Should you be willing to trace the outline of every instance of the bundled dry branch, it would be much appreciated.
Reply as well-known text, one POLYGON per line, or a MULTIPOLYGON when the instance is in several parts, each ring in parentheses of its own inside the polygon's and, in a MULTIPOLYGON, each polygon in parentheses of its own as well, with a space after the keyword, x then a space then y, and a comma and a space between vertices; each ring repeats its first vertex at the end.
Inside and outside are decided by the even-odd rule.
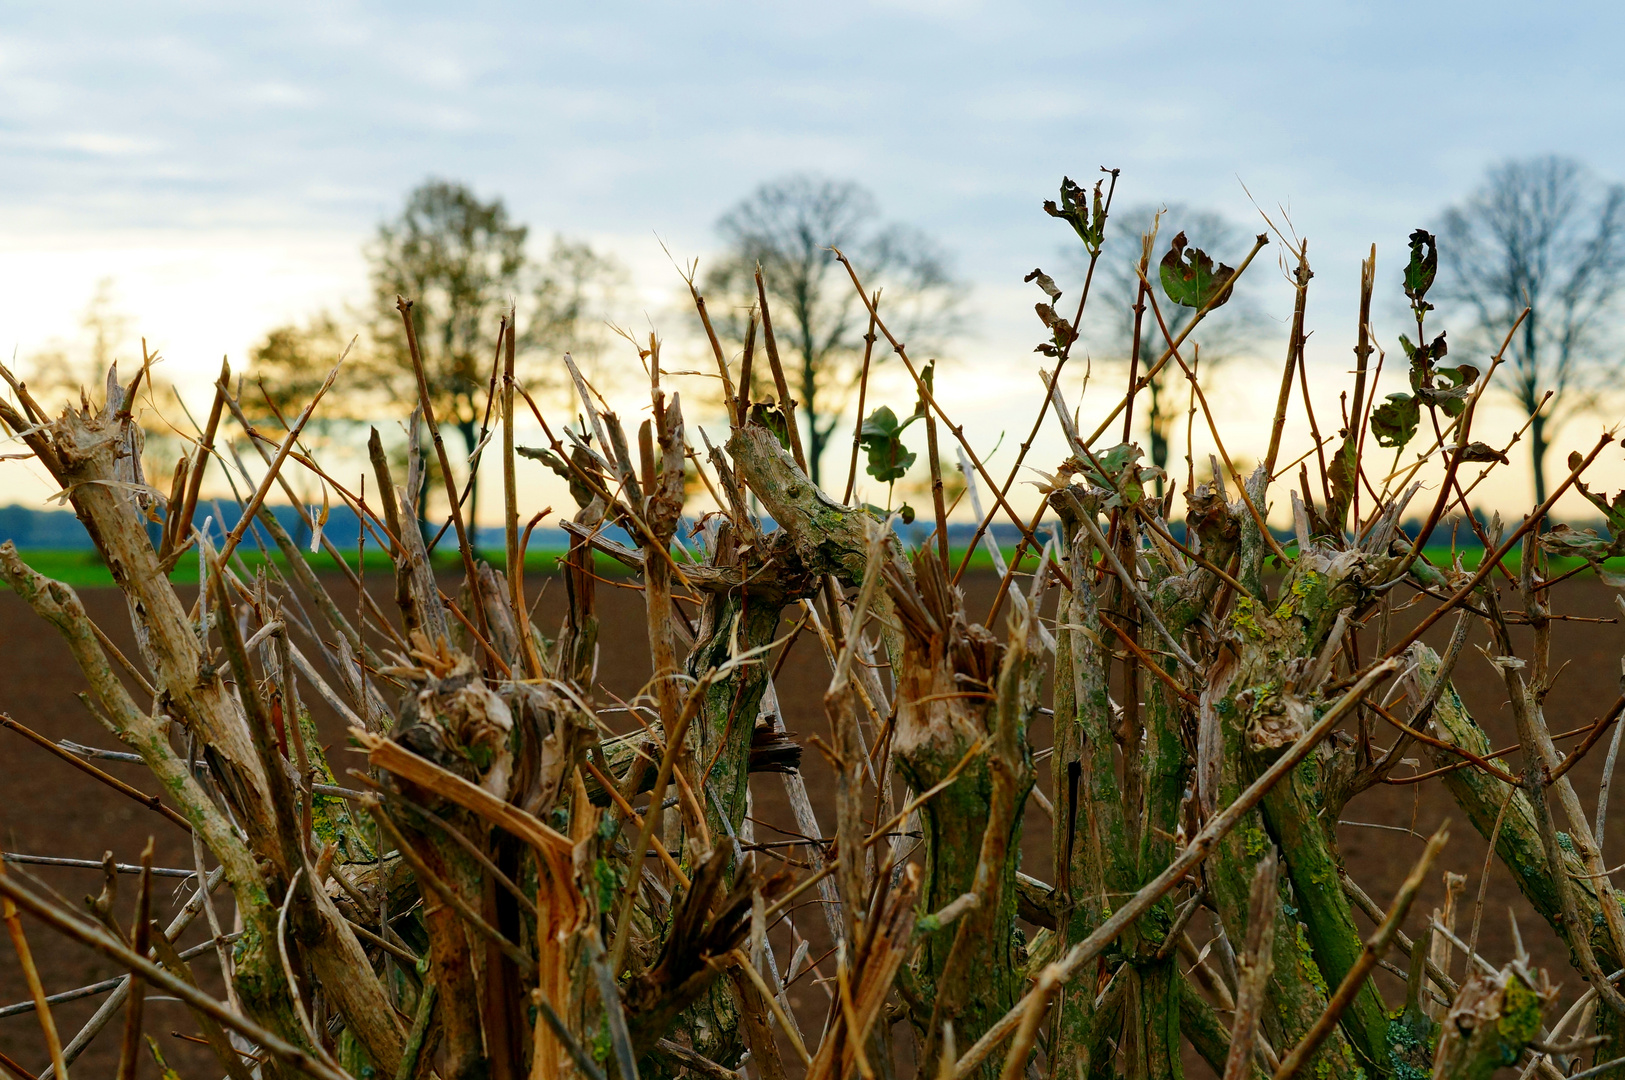
MULTIPOLYGON (((30 717, 4 724, 186 829, 217 870, 163 929, 148 855, 131 929, 118 925, 110 889, 90 920, 0 870, 5 922, 29 978, 32 1012, 57 1077, 128 998, 119 1076, 133 1076, 147 987, 185 1000, 227 1074, 488 1078, 721 1076, 894 1078, 910 1057, 919 1075, 1178 1079, 1187 1042, 1224 1079, 1482 1077, 1512 1064, 1550 1074, 1625 1058, 1625 1001, 1608 976, 1625 963, 1625 918, 1572 767, 1620 717, 1617 703, 1563 756, 1544 710, 1552 682, 1549 556, 1580 556, 1599 567, 1618 550, 1625 510, 1584 488, 1583 474, 1610 440, 1575 458, 1559 491, 1509 530, 1474 518, 1461 466, 1506 459, 1473 428, 1488 376, 1423 334, 1436 254, 1419 232, 1403 277, 1419 336, 1407 344, 1409 389, 1372 408, 1372 261, 1363 272, 1355 386, 1347 425, 1274 475, 1302 366, 1307 246, 1294 247, 1295 317, 1264 466, 1244 478, 1220 438, 1188 340, 1269 240, 1262 235, 1233 270, 1176 237, 1153 283, 1145 244, 1130 383, 1093 436, 1081 435, 1060 381, 1089 289, 1067 321, 1056 281, 1034 270, 1052 370, 1033 391, 1039 419, 1000 487, 843 256, 872 328, 906 363, 925 420, 937 536, 910 552, 886 515, 835 499, 810 483, 763 288, 738 371, 709 333, 728 401, 717 439, 686 418, 652 336, 639 355, 650 377, 649 417, 630 433, 566 355, 579 423, 551 425, 515 380, 512 320, 503 324, 487 412, 502 422, 506 574, 477 558, 417 355, 408 298, 400 302, 421 392, 402 482, 373 433, 371 501, 337 483, 298 444, 321 393, 280 438, 253 430, 223 371, 209 419, 167 499, 138 479, 139 423, 114 372, 102 400, 48 417, 10 374, 0 419, 59 483, 127 598, 137 655, 120 654, 74 592, 0 545, 0 576, 67 641, 107 733, 153 773, 157 795, 112 779, 30 717), (1552 995, 1521 953, 1497 968, 1442 922, 1413 939, 1399 930, 1445 835, 1437 835, 1387 913, 1346 876, 1334 823, 1369 788, 1434 778, 1570 950, 1587 996, 1548 1032, 1541 1017, 1552 995), (264 506, 290 470, 308 470, 349 504, 390 562, 393 605, 366 595, 345 611, 264 506), (1101 438, 1163 369, 1184 373, 1216 448, 1211 481, 1165 495, 1134 444, 1101 438), (1003 576, 987 626, 968 613, 946 542, 939 422, 989 526, 1004 517, 1040 559, 1030 579, 996 553, 1003 576), (564 626, 550 639, 534 626, 522 558, 531 532, 516 492, 520 459, 537 460, 570 483, 564 626), (832 829, 821 826, 772 682, 776 661, 805 628, 821 643, 833 672, 817 746, 835 774, 832 829), (26 915, 128 968, 93 1024, 64 1044, 27 948, 26 915), (639 575, 652 674, 642 696, 623 703, 598 682, 597 559, 615 559, 639 575), (1483 623, 1518 726, 1520 761, 1504 761, 1454 689, 1473 623, 1483 623), (204 466, 239 434, 260 451, 257 477, 235 461, 242 517, 222 540, 194 522, 204 466), (423 425, 445 481, 461 581, 439 576, 420 529, 423 425), (1011 506, 1012 482, 1047 416, 1067 439, 1031 518, 1011 506), (1458 513, 1479 533, 1488 556, 1475 571, 1428 561, 1431 532, 1458 513), (307 704, 318 698, 348 721, 368 768, 344 771, 321 744, 307 704), (1612 539, 1546 526, 1556 497, 1574 485, 1608 515, 1612 539), (757 841, 752 786, 779 772, 792 812, 781 841, 757 841), (1053 861, 1041 877, 1019 867, 1027 801, 1045 808, 1053 861), (1372 977, 1393 945, 1411 957, 1405 1002, 1397 1009, 1372 977), (1435 604, 1403 640, 1390 640, 1386 613, 1399 589, 1435 604), (205 585, 189 610, 166 573, 195 549, 205 585), (695 523, 684 517, 685 469, 696 468, 719 507, 695 523), (229 999, 208 996, 187 964, 215 952, 229 999), (787 988, 810 973, 827 994, 823 1016, 795 1006, 787 988), (177 952, 174 937, 203 911, 215 933, 208 949, 177 952), (1440 484, 1419 535, 1400 528, 1413 498, 1436 475, 1440 484), (516 444, 516 393, 541 422, 546 447, 516 444), (779 401, 752 402, 750 365, 766 359, 779 401), (1401 469, 1382 459, 1431 428, 1432 449, 1401 469), (284 558, 250 569, 237 550, 263 534, 284 558), (207 892, 221 879, 240 928, 228 936, 207 892), (1457 618, 1443 658, 1420 639, 1425 628, 1457 618), (1162 301, 1195 310, 1177 338, 1167 332, 1162 301), (1375 615, 1385 629, 1374 655, 1358 632, 1375 615), (1053 717, 1053 746, 1033 746, 1043 714, 1053 717), (1454 948, 1470 954, 1460 983, 1449 974, 1454 948), (1265 526, 1290 510, 1291 539, 1265 526), (1354 910, 1381 922, 1368 938, 1354 910)), ((1111 192, 1067 182, 1047 208, 1098 258, 1111 192)), ((913 456, 891 409, 863 421, 852 448, 888 483, 913 456)))

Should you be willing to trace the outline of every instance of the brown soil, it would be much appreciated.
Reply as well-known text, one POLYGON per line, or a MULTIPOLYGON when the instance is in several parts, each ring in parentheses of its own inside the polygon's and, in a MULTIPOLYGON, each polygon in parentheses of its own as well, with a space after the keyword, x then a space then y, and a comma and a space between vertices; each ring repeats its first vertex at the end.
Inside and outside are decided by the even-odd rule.
MULTIPOLYGON (((110 848, 120 862, 135 862, 149 834, 154 837, 157 866, 190 867, 190 844, 180 830, 10 733, 0 732, 0 841, 7 851, 95 859, 110 848)), ((1485 846, 1437 783, 1368 791, 1345 811, 1346 818, 1412 831, 1388 831, 1344 824, 1338 833, 1351 874, 1384 906, 1422 848, 1422 840, 1445 818, 1455 819, 1452 842, 1407 924, 1413 931, 1443 898, 1443 870, 1469 875, 1469 906, 1482 878, 1485 846)), ((74 697, 84 682, 58 637, 9 592, 0 597, 0 710, 52 737, 109 747, 110 739, 74 697)), ((1553 731, 1582 727, 1603 713, 1619 693, 1619 630, 1606 624, 1558 623, 1554 630, 1555 653, 1569 664, 1547 704, 1553 731)), ((641 592, 604 585, 598 590, 603 629, 599 672, 606 689, 624 697, 637 693, 649 671, 641 592)), ((1509 956, 1508 907, 1514 910, 1535 965, 1547 968, 1570 1000, 1580 982, 1549 928, 1523 904, 1506 872, 1490 870, 1481 950, 1498 962, 1509 956)), ((777 683, 788 727, 803 737, 827 733, 821 705, 829 670, 810 633, 799 640, 777 683)), ((59 992, 121 974, 111 962, 24 919, 48 992, 59 992)), ((1488 641, 1476 630, 1455 679, 1467 703, 1500 746, 1515 742, 1501 684, 1476 647, 1488 641)), ((189 1079, 219 1072, 207 1050, 170 1034, 197 1032, 196 1024, 178 1002, 150 1004, 147 1030, 156 1035, 171 1063, 189 1079)), ((47 1064, 36 1020, 27 1014, 0 1020, 0 1049, 36 1072, 47 1064)), ((1614 593, 1587 577, 1556 587, 1557 611, 1588 617, 1612 618, 1614 593)), ((86 590, 82 595, 92 615, 127 653, 134 656, 123 599, 112 590, 86 590)), ((1030 802, 1023 847, 1026 872, 1050 880, 1049 821, 1030 802)), ((817 1036, 827 999, 815 973, 799 980, 790 992, 804 1029, 817 1036)), ((777 775, 755 777, 755 817, 789 829, 791 820, 777 775)), ((117 1018, 81 1058, 75 1075, 110 1076, 117 1058, 117 1018)), ((74 903, 100 887, 96 871, 34 869, 34 873, 74 903)), ((810 746, 803 763, 827 835, 832 829, 827 767, 810 746)), ((27 997, 16 959, 9 948, 0 948, 0 1006, 27 997)), ((99 997, 57 1006, 53 1012, 65 1042, 94 1013, 99 997)), ((1592 805, 1606 742, 1572 774, 1588 807, 1592 805)), ((985 613, 997 582, 979 576, 967 581, 967 606, 974 619, 985 613)), ((1612 860, 1625 853, 1625 801, 1615 799, 1606 844, 1612 860)), ((809 907, 795 919, 817 958, 828 948, 821 920, 809 907)), ((556 582, 542 594, 537 623, 556 627, 564 597, 556 582)), ((339 772, 346 768, 343 734, 331 715, 320 718, 339 772)), ((151 781, 138 766, 103 763, 113 774, 151 790, 151 781)), ((118 908, 127 921, 135 880, 125 876, 118 908)), ((1380 985, 1392 1004, 1400 996, 1400 981, 1384 974, 1380 985)), ((208 956, 194 962, 201 979, 219 986, 208 956)), ((171 911, 171 882, 160 882, 158 911, 171 911)), ((1423 609, 1419 607, 1394 615, 1396 633, 1423 609)), ((1039 748, 1050 744, 1047 721, 1032 735, 1039 748)), ((782 963, 788 936, 783 926, 775 934, 782 963)), ((1429 635, 1440 649, 1450 620, 1429 635)), ((757 827, 758 840, 781 839, 766 825, 757 827)), ((1363 651, 1370 656, 1376 638, 1369 628, 1363 651)), ((201 918, 185 942, 203 938, 201 918)), ((1048 771, 1040 766, 1040 783, 1050 791, 1048 771)), ((141 1075, 157 1076, 149 1060, 141 1075)))

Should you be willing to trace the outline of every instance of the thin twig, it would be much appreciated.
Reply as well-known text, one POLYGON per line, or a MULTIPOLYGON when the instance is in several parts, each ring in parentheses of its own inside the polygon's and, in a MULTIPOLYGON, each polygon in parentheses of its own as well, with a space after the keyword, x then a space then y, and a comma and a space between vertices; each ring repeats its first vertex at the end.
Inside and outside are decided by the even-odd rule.
POLYGON ((10 729, 64 761, 84 772, 129 798, 158 813, 173 824, 189 833, 193 832, 190 825, 179 813, 162 803, 157 796, 142 792, 91 764, 4 713, 0 713, 0 726, 10 729))
MULTIPOLYGON (((152 985, 176 997, 254 1042, 278 1058, 322 1080, 353 1080, 348 1074, 333 1068, 304 1049, 294 1045, 252 1020, 242 1016, 195 987, 110 937, 107 932, 77 917, 62 913, 0 873, 0 892, 10 901, 59 931, 104 954, 117 963, 130 968, 152 985)), ((59 1066, 56 1074, 66 1080, 65 1074, 59 1066)))
POLYGON ((13 891, 17 888, 10 880, 5 870, 4 862, 0 861, 0 918, 4 921, 38 1017, 38 1022, 50 1054, 55 1075, 63 1080, 68 1080, 67 1066, 57 1028, 30 948, 17 912, 18 906, 13 891))

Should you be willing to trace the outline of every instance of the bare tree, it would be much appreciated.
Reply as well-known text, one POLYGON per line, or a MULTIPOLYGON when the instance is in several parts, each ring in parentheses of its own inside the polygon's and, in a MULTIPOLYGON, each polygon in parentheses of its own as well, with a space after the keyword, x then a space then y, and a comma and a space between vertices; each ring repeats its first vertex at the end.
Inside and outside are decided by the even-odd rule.
MULTIPOLYGON (((1127 362, 1132 354, 1142 237, 1156 229, 1157 237, 1146 276, 1157 289, 1158 259, 1176 233, 1184 232, 1190 244, 1219 258, 1235 256, 1249 248, 1253 236, 1218 212, 1178 204, 1142 204, 1113 214, 1113 227, 1107 231, 1094 285, 1095 295, 1087 309, 1093 313, 1090 353, 1098 358, 1127 362)), ((1207 315, 1193 340, 1200 346, 1200 360, 1203 368, 1243 354, 1269 336, 1269 325, 1257 300, 1256 281, 1245 279, 1236 283, 1230 300, 1207 315)), ((1144 414, 1152 465, 1167 471, 1173 430, 1183 410, 1175 390, 1183 381, 1174 367, 1166 367, 1147 384, 1144 414)), ((1161 313, 1170 333, 1177 337, 1193 319, 1198 310, 1158 298, 1161 313)), ((1163 339, 1148 308, 1142 322, 1142 357, 1163 339)), ((1087 253, 1074 246, 1066 250, 1080 279, 1089 262, 1087 253)))
POLYGON ((588 367, 593 367, 610 340, 609 317, 628 284, 626 269, 614 256, 597 250, 588 242, 555 234, 547 258, 536 270, 529 317, 519 328, 518 347, 540 358, 547 367, 532 367, 532 372, 543 385, 559 385, 557 361, 559 355, 568 352, 588 367))
MULTIPOLYGON (((501 318, 513 304, 524 331, 518 346, 533 354, 548 352, 555 364, 560 353, 580 348, 594 357, 602 346, 601 327, 609 301, 623 285, 625 273, 613 257, 596 252, 589 243, 555 235, 549 257, 538 266, 526 252, 528 226, 512 221, 502 198, 482 201, 465 185, 431 179, 412 192, 399 218, 382 225, 370 254, 374 289, 372 360, 400 396, 416 397, 415 378, 395 297, 409 298, 432 402, 441 423, 456 426, 474 471, 480 429, 491 419, 484 411, 501 318)), ((478 514, 478 476, 471 479, 467 497, 470 521, 478 514)), ((529 366, 537 382, 549 382, 546 369, 529 366)))
MULTIPOLYGON (((500 318, 522 289, 528 226, 512 222, 502 198, 482 202, 468 186, 432 178, 413 190, 399 218, 381 225, 370 256, 374 296, 375 356, 406 397, 415 393, 415 376, 395 297, 409 298, 431 402, 441 424, 455 427, 471 460, 476 449, 484 392, 489 381, 500 318)), ((477 510, 477 483, 471 483, 468 508, 471 521, 477 510)))
POLYGON ((1530 310, 1497 377, 1501 384, 1531 416, 1530 441, 1536 501, 1546 496, 1545 456, 1556 431, 1569 419, 1593 406, 1606 376, 1621 369, 1621 344, 1614 320, 1625 281, 1625 186, 1601 182, 1586 166, 1568 157, 1546 156, 1505 162, 1490 169, 1479 189, 1462 204, 1447 211, 1440 231, 1441 295, 1474 318, 1469 339, 1475 348, 1494 352, 1527 306, 1530 310))
MULTIPOLYGON (((35 393, 76 397, 82 385, 99 385, 120 353, 131 356, 130 332, 134 321, 118 304, 114 278, 105 276, 99 280, 80 320, 81 333, 72 341, 57 339, 30 357, 27 369, 29 384, 35 393)), ((132 354, 139 363, 139 348, 132 354)))
POLYGON ((944 253, 924 234, 905 225, 882 223, 875 197, 860 184, 801 173, 763 184, 716 223, 727 250, 704 284, 722 323, 741 338, 744 314, 754 301, 754 270, 762 267, 778 346, 794 363, 793 384, 806 420, 808 463, 815 484, 821 476, 821 459, 850 395, 853 368, 861 356, 867 326, 865 308, 830 249, 839 247, 881 289, 889 324, 919 352, 939 346, 958 332, 965 288, 951 276, 944 253))
MULTIPOLYGON (((564 386, 554 370, 558 354, 569 352, 590 369, 611 337, 607 319, 626 282, 626 270, 614 257, 595 250, 590 243, 556 234, 547 259, 527 268, 534 280, 527 302, 516 305, 521 328, 515 342, 522 356, 528 354, 527 383, 553 390, 564 386)), ((322 310, 301 323, 288 323, 272 328, 250 351, 250 381, 263 383, 261 400, 244 403, 249 416, 269 415, 265 400, 274 402, 279 412, 294 411, 313 393, 337 358, 347 350, 357 360, 372 349, 355 330, 371 316, 322 310)), ((350 376, 328 412, 341 418, 371 415, 376 402, 368 393, 387 387, 390 377, 411 379, 411 371, 378 371, 379 363, 352 364, 350 376)), ((391 303, 396 322, 383 325, 387 335, 398 329, 399 318, 391 303)), ((386 351, 387 360, 399 363, 400 357, 386 351)))

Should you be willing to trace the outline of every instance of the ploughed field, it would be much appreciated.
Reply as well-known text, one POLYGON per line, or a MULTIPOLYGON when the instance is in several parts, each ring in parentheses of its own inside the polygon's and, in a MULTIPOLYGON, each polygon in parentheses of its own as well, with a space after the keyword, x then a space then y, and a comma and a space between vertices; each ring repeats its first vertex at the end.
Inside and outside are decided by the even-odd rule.
MULTIPOLYGON (((190 868, 190 839, 166 821, 8 731, 0 731, 0 844, 6 851, 96 860, 109 849, 119 862, 136 863, 149 834, 155 839, 155 866, 190 868)), ((1468 876, 1459 930, 1466 937, 1485 864, 1485 846, 1436 780, 1415 785, 1380 787, 1353 800, 1338 833, 1348 872, 1385 907, 1434 828, 1450 817, 1453 838, 1404 928, 1412 936, 1444 898, 1444 871, 1468 876)), ((9 592, 0 592, 0 711, 54 739, 117 748, 74 696, 84 683, 60 638, 9 592)), ((1587 726, 1609 708, 1621 691, 1621 627, 1593 622, 1554 623, 1554 665, 1568 663, 1545 706, 1553 734, 1587 726)), ((786 725, 804 746, 803 768, 826 835, 833 833, 833 784, 825 762, 806 736, 829 737, 822 704, 831 671, 811 632, 798 639, 775 683, 786 725)), ((637 694, 650 670, 641 591, 605 581, 599 585, 601 705, 637 694)), ((1562 990, 1560 1010, 1580 989, 1561 945, 1520 897, 1508 876, 1491 867, 1479 950, 1499 965, 1511 956, 1509 907, 1516 915, 1534 965, 1547 968, 1562 990)), ((1499 748, 1517 742, 1501 681, 1478 648, 1489 636, 1476 626, 1454 676, 1456 689, 1499 748)), ((23 917, 47 993, 58 993, 123 974, 113 963, 23 917)), ((197 1035, 197 1024, 179 1002, 148 997, 148 1023, 170 1063, 189 1080, 220 1072, 208 1048, 184 1037, 197 1035)), ((753 777, 754 833, 762 858, 802 861, 780 777, 764 772, 753 777)), ((1586 574, 1555 586, 1553 612, 1595 619, 1618 616, 1614 592, 1586 574)), ((34 1015, 0 1016, 0 1049, 37 1074, 48 1064, 34 1015)), ((136 655, 122 596, 109 588, 80 590, 90 614, 128 655, 136 655)), ((1026 807, 1022 870, 1052 881, 1050 821, 1031 798, 1026 807)), ((820 1030, 829 999, 820 977, 834 975, 833 962, 827 959, 792 985, 789 995, 805 1029, 820 1030)), ((116 1016, 71 1071, 78 1076, 112 1076, 117 1062, 120 1019, 116 1016)), ((26 867, 73 903, 100 890, 99 870, 26 867)), ((0 945, 0 1007, 27 999, 27 993, 14 952, 0 945)), ((1625 797, 1611 800, 1604 856, 1610 866, 1625 861, 1625 797)), ((103 998, 95 996, 53 1007, 64 1043, 90 1018, 103 998)), ((830 945, 822 914, 808 905, 795 912, 795 924, 819 959, 830 945)), ((1605 738, 1575 770, 1576 787, 1591 810, 1607 744, 1605 738)), ((998 580, 986 574, 966 578, 967 609, 973 619, 985 616, 998 580)), ((559 624, 566 595, 555 579, 542 593, 535 622, 549 632, 559 624)), ((154 917, 167 922, 180 879, 155 878, 154 917)), ((333 715, 307 695, 329 746, 344 747, 346 733, 333 715)), ((105 770, 149 792, 156 786, 142 766, 100 761, 105 770)), ((192 963, 205 987, 220 992, 214 961, 206 954, 192 963)), ((1392 1007, 1404 997, 1400 978, 1381 972, 1377 982, 1392 1007)), ((117 911, 127 923, 137 879, 123 876, 117 911)), ((1393 614, 1393 633, 1402 633, 1429 607, 1419 606, 1393 614)), ((792 951, 788 931, 782 924, 772 935, 781 967, 792 951)), ((181 942, 182 948, 207 939, 206 923, 200 917, 181 942)), ((1430 630, 1427 641, 1442 652, 1453 619, 1430 630)), ((1048 722, 1042 719, 1031 735, 1040 754, 1050 746, 1048 722)), ((1371 656, 1376 632, 1374 619, 1362 640, 1362 655, 1371 656)), ((1046 759, 1040 757, 1037 782, 1052 795, 1046 759)), ((1211 934, 1204 917, 1191 926, 1198 944, 1211 934)), ((216 905, 229 932, 229 897, 216 905)), ((1207 1069, 1189 1052, 1186 1066, 1199 1075, 1207 1069)), ((909 1039, 901 1038, 898 1063, 910 1057, 909 1039)), ((333 754, 336 772, 350 767, 342 753, 333 754)), ((1455 956, 1451 974, 1461 979, 1464 960, 1455 956)), ((142 1076, 158 1075, 150 1059, 142 1064, 142 1076)), ((1527 643, 1527 628, 1514 627, 1515 640, 1527 643)), ((335 599, 354 594, 335 582, 335 599)), ((1380 745, 1391 743, 1391 732, 1378 732, 1380 745)), ((1579 740, 1558 739, 1565 751, 1579 740)))

